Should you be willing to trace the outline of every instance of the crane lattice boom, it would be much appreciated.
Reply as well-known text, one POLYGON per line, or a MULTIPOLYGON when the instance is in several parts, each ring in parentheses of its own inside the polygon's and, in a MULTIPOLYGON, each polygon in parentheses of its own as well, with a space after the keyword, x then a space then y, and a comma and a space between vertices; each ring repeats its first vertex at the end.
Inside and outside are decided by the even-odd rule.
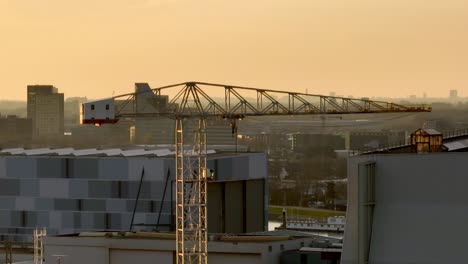
POLYGON ((368 113, 429 112, 431 107, 424 105, 409 106, 387 102, 350 98, 317 95, 294 92, 283 91, 198 82, 186 82, 147 90, 143 92, 124 94, 108 99, 85 103, 82 107, 82 122, 91 124, 114 123, 120 118, 129 118, 165 116, 176 119, 175 133, 176 165, 176 256, 178 264, 207 264, 207 211, 206 202, 207 198, 206 143, 206 118, 217 117, 235 120, 249 116, 349 114, 368 113), (198 122, 198 128, 195 132, 193 145, 184 141, 183 128, 183 119, 190 119, 198 122), (150 99, 167 98, 167 101, 149 100, 145 103, 152 104, 151 111, 139 108, 137 103, 141 98, 148 99, 148 94, 150 99), (168 99, 168 94, 172 95, 172 100, 168 99), (218 98, 209 95, 214 93, 218 98), (187 148, 188 144, 193 147, 187 148))

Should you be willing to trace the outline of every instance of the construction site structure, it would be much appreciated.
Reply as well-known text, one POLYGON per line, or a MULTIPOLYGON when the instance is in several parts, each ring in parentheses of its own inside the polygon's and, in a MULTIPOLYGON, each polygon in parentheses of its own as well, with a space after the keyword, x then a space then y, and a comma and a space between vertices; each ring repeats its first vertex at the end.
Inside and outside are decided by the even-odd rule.
POLYGON ((47 233, 46 229, 44 228, 40 229, 36 228, 33 231, 33 249, 34 255, 33 260, 34 264, 43 264, 44 258, 44 238, 46 237, 47 233))
POLYGON ((107 99, 82 104, 82 123, 98 125, 109 123, 115 123, 120 119, 146 117, 166 117, 175 119, 176 205, 176 256, 178 264, 207 264, 207 183, 206 158, 207 152, 206 121, 211 118, 221 118, 230 122, 233 133, 237 132, 237 121, 249 116, 312 115, 379 113, 430 112, 432 107, 425 105, 409 106, 388 102, 330 96, 326 96, 284 91, 199 82, 186 82, 152 89, 141 93, 131 93, 117 96, 107 99), (171 100, 164 106, 154 104, 153 111, 141 111, 137 104, 140 97, 148 98, 147 93, 151 93, 156 98, 162 96, 172 96, 171 100), (184 125, 186 121, 196 122, 194 131, 191 135, 193 139, 188 142, 184 141, 184 125))

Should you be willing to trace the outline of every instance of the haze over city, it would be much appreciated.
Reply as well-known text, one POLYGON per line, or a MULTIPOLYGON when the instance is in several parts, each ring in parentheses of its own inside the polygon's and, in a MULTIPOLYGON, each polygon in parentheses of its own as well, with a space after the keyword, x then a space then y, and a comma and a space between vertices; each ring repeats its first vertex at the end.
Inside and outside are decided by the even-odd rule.
POLYGON ((421 96, 425 93, 432 97, 447 97, 449 89, 458 89, 460 97, 468 95, 468 49, 468 38, 466 31, 468 24, 468 2, 455 0, 441 1, 366 0, 234 1, 121 0, 81 1, 68 1, 0 0, 0 65, 2 94, 0 100, 26 100, 25 86, 29 84, 54 84, 67 96, 105 97, 130 92, 135 82, 150 82, 154 87, 191 80, 225 83, 264 88, 326 94, 332 91, 339 95, 405 97, 411 94, 421 96))
POLYGON ((0 264, 83 264, 169 263, 186 264, 297 264, 468 263, 466 246, 468 210, 468 162, 468 0, 239 0, 235 1, 205 0, 0 0, 0 223, 0 264))

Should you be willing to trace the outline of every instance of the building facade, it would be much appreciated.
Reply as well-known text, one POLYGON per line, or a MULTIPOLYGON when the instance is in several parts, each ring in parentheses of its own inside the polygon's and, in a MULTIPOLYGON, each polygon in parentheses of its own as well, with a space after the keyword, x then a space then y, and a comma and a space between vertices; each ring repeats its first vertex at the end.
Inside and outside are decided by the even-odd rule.
POLYGON ((454 153, 441 152, 420 154, 410 153, 350 156, 348 167, 348 205, 341 263, 347 264, 426 263, 468 263, 468 253, 465 249, 468 228, 466 224, 468 217, 468 197, 466 193, 468 162, 468 153, 464 152, 454 153))
POLYGON ((71 132, 72 129, 80 125, 81 104, 87 102, 87 98, 85 97, 74 97, 70 98, 67 98, 64 103, 64 128, 65 132, 71 132))
MULTIPOLYGON (((175 263, 175 233, 111 233, 82 233, 77 235, 45 237, 45 259, 47 263, 53 263, 57 261, 56 255, 67 255, 61 260, 69 264, 113 264, 136 263, 140 264, 161 263, 175 263)), ((249 234, 240 236, 223 234, 211 235, 208 242, 208 260, 210 264, 258 264, 262 263, 269 264, 275 264, 286 263, 290 264, 309 263, 313 264, 330 263, 338 263, 335 261, 331 261, 326 257, 319 257, 325 253, 315 249, 317 256, 306 258, 305 252, 310 254, 314 249, 309 247, 313 242, 324 239, 316 236, 296 233, 292 235, 286 234, 278 235, 272 234, 259 235, 249 234), (303 253, 296 261, 294 257, 298 254, 291 254, 293 250, 303 253), (291 261, 283 261, 287 258, 291 261)), ((340 249, 321 249, 327 253, 333 250, 338 251, 340 249)), ((330 242, 336 240, 330 238, 330 242)))
POLYGON ((32 120, 33 136, 37 138, 63 136, 64 130, 64 93, 58 93, 58 89, 51 85, 29 85, 27 88, 27 117, 32 120))
POLYGON ((3 146, 16 146, 29 143, 32 138, 32 120, 28 118, 20 118, 16 116, 0 116, 0 144, 3 146))
MULTIPOLYGON (((48 150, 41 149, 24 151, 12 149, 0 156, 0 240, 30 241, 34 227, 46 227, 49 235, 99 230, 173 230, 175 210, 175 198, 171 186, 175 179, 174 158, 167 149, 168 157, 158 157, 143 150, 135 150, 123 151, 114 149, 101 151, 91 150, 48 150), (138 203, 135 205, 141 179, 142 183, 138 203), (134 209, 134 227, 130 227, 134 209)), ((210 232, 221 232, 236 233, 262 231, 267 228, 268 196, 266 182, 267 173, 266 155, 259 153, 232 155, 213 154, 209 156, 207 165, 214 175, 214 180, 208 183, 208 217, 210 232)))

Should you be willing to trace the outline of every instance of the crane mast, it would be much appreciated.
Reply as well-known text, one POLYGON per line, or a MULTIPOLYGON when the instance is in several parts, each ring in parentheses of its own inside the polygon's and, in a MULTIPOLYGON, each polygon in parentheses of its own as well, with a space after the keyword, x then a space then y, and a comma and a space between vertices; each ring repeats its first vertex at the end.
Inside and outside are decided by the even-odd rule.
POLYGON ((236 120, 251 116, 306 115, 319 115, 340 114, 430 112, 432 108, 426 105, 409 106, 387 102, 330 96, 326 96, 284 91, 199 82, 187 82, 151 89, 146 92, 156 96, 161 96, 163 91, 174 95, 167 105, 152 112, 139 113, 135 103, 137 97, 141 93, 132 93, 116 96, 112 98, 82 104, 82 122, 92 124, 115 123, 120 118, 159 117, 168 117, 175 120, 176 208, 176 260, 178 264, 206 264, 208 260, 207 241, 208 228, 207 221, 207 138, 206 134, 207 120, 211 118, 221 118, 230 120, 235 125, 236 120), (209 96, 208 89, 218 91, 224 89, 224 102, 220 104, 216 100, 209 96), (191 141, 186 142, 184 122, 195 122, 191 141), (115 104, 115 100, 124 98, 123 103, 115 104), (283 98, 280 102, 279 97, 283 98))
POLYGON ((206 163, 206 120, 202 119, 198 119, 198 126, 194 134, 193 148, 187 150, 184 147, 183 118, 176 118, 176 125, 175 134, 176 142, 175 146, 176 162, 176 241, 177 263, 207 263, 207 213, 206 202, 207 198, 206 163))

